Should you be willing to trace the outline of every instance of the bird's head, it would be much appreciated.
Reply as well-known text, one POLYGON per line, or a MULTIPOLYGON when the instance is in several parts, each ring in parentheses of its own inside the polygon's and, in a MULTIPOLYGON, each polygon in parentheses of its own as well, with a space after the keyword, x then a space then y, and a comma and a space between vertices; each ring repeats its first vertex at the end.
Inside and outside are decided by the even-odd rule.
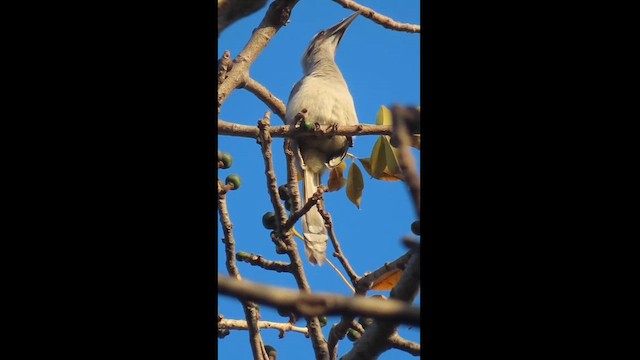
POLYGON ((334 60, 337 48, 348 27, 352 24, 357 17, 362 12, 361 10, 342 20, 337 24, 316 34, 305 51, 302 58, 302 65, 305 73, 317 63, 323 60, 334 60))

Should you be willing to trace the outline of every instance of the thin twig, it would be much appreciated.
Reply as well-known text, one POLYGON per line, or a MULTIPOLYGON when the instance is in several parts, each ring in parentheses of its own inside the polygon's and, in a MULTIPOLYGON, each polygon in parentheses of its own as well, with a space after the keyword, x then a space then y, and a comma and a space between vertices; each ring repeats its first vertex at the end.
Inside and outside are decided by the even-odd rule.
POLYGON ((402 324, 420 326, 420 308, 411 305, 403 301, 391 299, 383 300, 375 298, 367 298, 360 296, 353 297, 330 294, 314 294, 290 290, 271 286, 267 286, 246 280, 240 281, 218 273, 218 290, 220 294, 253 301, 287 311, 293 311, 308 317, 314 317, 324 315, 350 314, 356 316, 362 316, 393 321, 402 324))
POLYGON ((353 293, 355 293, 355 289, 344 276, 334 264, 327 258, 326 259, 327 263, 332 267, 341 278, 344 282, 350 289, 353 293))
POLYGON ((268 260, 259 255, 245 253, 243 252, 238 252, 236 255, 236 259, 239 261, 245 262, 255 266, 258 266, 264 269, 268 270, 272 270, 278 272, 290 272, 290 264, 284 262, 268 260))
MULTIPOLYGON (((284 332, 295 332, 303 334, 308 337, 309 336, 308 329, 304 327, 298 327, 288 322, 287 323, 283 323, 264 321, 258 321, 258 327, 262 329, 275 329, 281 331, 281 338, 284 337, 284 332)), ((223 319, 218 322, 218 329, 241 330, 247 330, 248 328, 247 322, 244 320, 239 320, 223 319)))
POLYGON ((319 212, 324 219, 328 232, 329 238, 330 238, 335 251, 333 255, 338 259, 344 268, 351 281, 351 283, 355 286, 358 279, 360 278, 350 264, 348 260, 342 251, 342 249, 335 232, 332 219, 329 213, 323 208, 323 203, 317 204, 319 212))
POLYGON ((282 119, 283 123, 286 123, 285 117, 286 111, 286 106, 280 99, 276 97, 264 86, 252 78, 249 77, 244 84, 244 86, 239 86, 249 91, 255 95, 264 103, 268 106, 270 110, 277 115, 282 119))
MULTIPOLYGON (((269 131, 270 135, 277 138, 290 137, 323 136, 327 137, 335 135, 355 136, 374 135, 391 135, 393 131, 391 125, 376 125, 360 124, 358 125, 351 125, 334 127, 330 127, 326 129, 319 129, 312 131, 302 131, 296 130, 288 125, 270 127, 269 131)), ((250 126, 233 123, 218 119, 218 135, 225 135, 252 138, 258 138, 258 129, 254 126, 250 126)))
POLYGON ((420 176, 416 168, 416 164, 409 145, 411 140, 407 125, 405 121, 403 107, 396 105, 392 106, 393 122, 393 135, 392 139, 397 142, 397 156, 399 165, 412 198, 417 217, 420 218, 420 176))
POLYGON ((361 278, 356 281, 356 288, 359 293, 365 294, 370 288, 373 283, 381 276, 387 273, 392 270, 397 269, 405 270, 404 269, 407 263, 415 250, 411 250, 406 253, 390 263, 386 263, 382 266, 376 270, 372 272, 367 274, 361 278))
MULTIPOLYGON (((220 220, 223 230, 224 236, 223 241, 225 245, 226 265, 228 273, 237 280, 242 280, 235 260, 235 239, 233 233, 233 226, 228 211, 226 200, 227 192, 222 191, 222 183, 218 180, 218 204, 220 220)), ((248 326, 250 337, 250 342, 255 359, 260 360, 266 360, 268 359, 257 323, 260 317, 258 309, 255 303, 247 300, 241 300, 248 326)))
POLYGON ((356 11, 362 10, 362 15, 370 19, 374 22, 379 24, 386 28, 399 31, 413 33, 420 33, 420 25, 417 25, 405 23, 399 23, 388 17, 380 14, 369 8, 359 4, 357 2, 348 0, 332 0, 337 3, 338 3, 344 7, 356 11))
POLYGON ((317 190, 311 198, 307 199, 305 205, 298 211, 292 213, 288 220, 284 223, 283 231, 287 231, 292 228, 299 219, 305 214, 314 206, 323 199, 323 194, 326 190, 324 186, 319 186, 317 190))
MULTIPOLYGON (((354 345, 351 351, 350 351, 341 358, 344 360, 359 360, 374 359, 389 348, 387 340, 395 333, 398 327, 398 322, 393 320, 383 319, 376 319, 373 324, 368 327, 366 332, 354 345)), ((420 273, 420 254, 419 251, 413 254, 401 278, 398 283, 391 292, 390 297, 387 301, 404 301, 407 305, 413 302, 419 291, 420 273)))
POLYGON ((286 138, 284 142, 284 150, 286 159, 287 167, 287 185, 289 192, 290 198, 292 202, 291 212, 295 213, 299 211, 301 206, 300 198, 300 194, 297 176, 296 158, 291 145, 291 138, 286 138))
POLYGON ((218 37, 222 31, 233 23, 255 12, 261 8, 266 4, 266 0, 218 0, 218 37))
POLYGON ((237 87, 246 82, 249 76, 249 69, 280 28, 288 22, 293 8, 297 4, 298 0, 275 0, 270 6, 261 22, 253 32, 251 37, 248 42, 240 53, 234 60, 234 66, 228 73, 224 82, 218 86, 218 114, 222 105, 228 97, 237 87))
POLYGON ((420 344, 407 340, 402 337, 396 333, 389 338, 388 341, 392 348, 407 352, 415 356, 420 356, 421 352, 421 348, 420 344))

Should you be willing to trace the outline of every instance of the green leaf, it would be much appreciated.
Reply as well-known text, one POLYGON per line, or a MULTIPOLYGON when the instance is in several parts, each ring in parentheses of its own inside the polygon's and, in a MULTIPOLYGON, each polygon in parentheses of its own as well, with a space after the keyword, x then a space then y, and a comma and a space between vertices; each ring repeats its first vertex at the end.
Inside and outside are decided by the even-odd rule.
POLYGON ((350 200, 359 208, 361 203, 362 195, 364 187, 364 182, 361 170, 360 170, 358 166, 353 161, 349 169, 346 190, 347 195, 350 200))
POLYGON ((377 115, 376 120, 376 125, 392 125, 392 116, 391 112, 388 108, 383 105, 380 109, 377 115))

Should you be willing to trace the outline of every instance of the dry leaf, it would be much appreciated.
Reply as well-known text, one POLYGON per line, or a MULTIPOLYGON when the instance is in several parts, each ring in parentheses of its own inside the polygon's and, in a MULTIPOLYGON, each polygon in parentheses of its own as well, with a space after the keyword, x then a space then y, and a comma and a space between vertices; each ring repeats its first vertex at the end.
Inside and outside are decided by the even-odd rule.
POLYGON ((346 163, 347 162, 343 161, 336 167, 332 169, 329 176, 328 185, 328 191, 332 192, 333 191, 337 191, 341 189, 345 185, 347 180, 344 178, 343 174, 346 167, 346 163))
POLYGON ((359 208, 361 203, 363 188, 364 190, 364 182, 361 170, 359 168, 353 161, 349 169, 346 190, 347 195, 350 200, 359 208))
POLYGON ((396 268, 384 274, 377 279, 372 284, 371 290, 375 290, 382 291, 390 290, 394 288, 400 279, 403 273, 403 270, 396 268))

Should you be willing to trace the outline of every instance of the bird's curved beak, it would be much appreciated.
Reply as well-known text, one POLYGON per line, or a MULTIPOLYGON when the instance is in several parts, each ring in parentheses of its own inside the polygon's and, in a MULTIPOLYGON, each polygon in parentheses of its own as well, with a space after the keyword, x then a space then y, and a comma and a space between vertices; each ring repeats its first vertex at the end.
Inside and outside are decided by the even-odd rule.
POLYGON ((348 28, 362 12, 362 10, 360 10, 348 17, 342 20, 337 24, 326 30, 326 38, 334 38, 337 46, 340 41, 348 28))

